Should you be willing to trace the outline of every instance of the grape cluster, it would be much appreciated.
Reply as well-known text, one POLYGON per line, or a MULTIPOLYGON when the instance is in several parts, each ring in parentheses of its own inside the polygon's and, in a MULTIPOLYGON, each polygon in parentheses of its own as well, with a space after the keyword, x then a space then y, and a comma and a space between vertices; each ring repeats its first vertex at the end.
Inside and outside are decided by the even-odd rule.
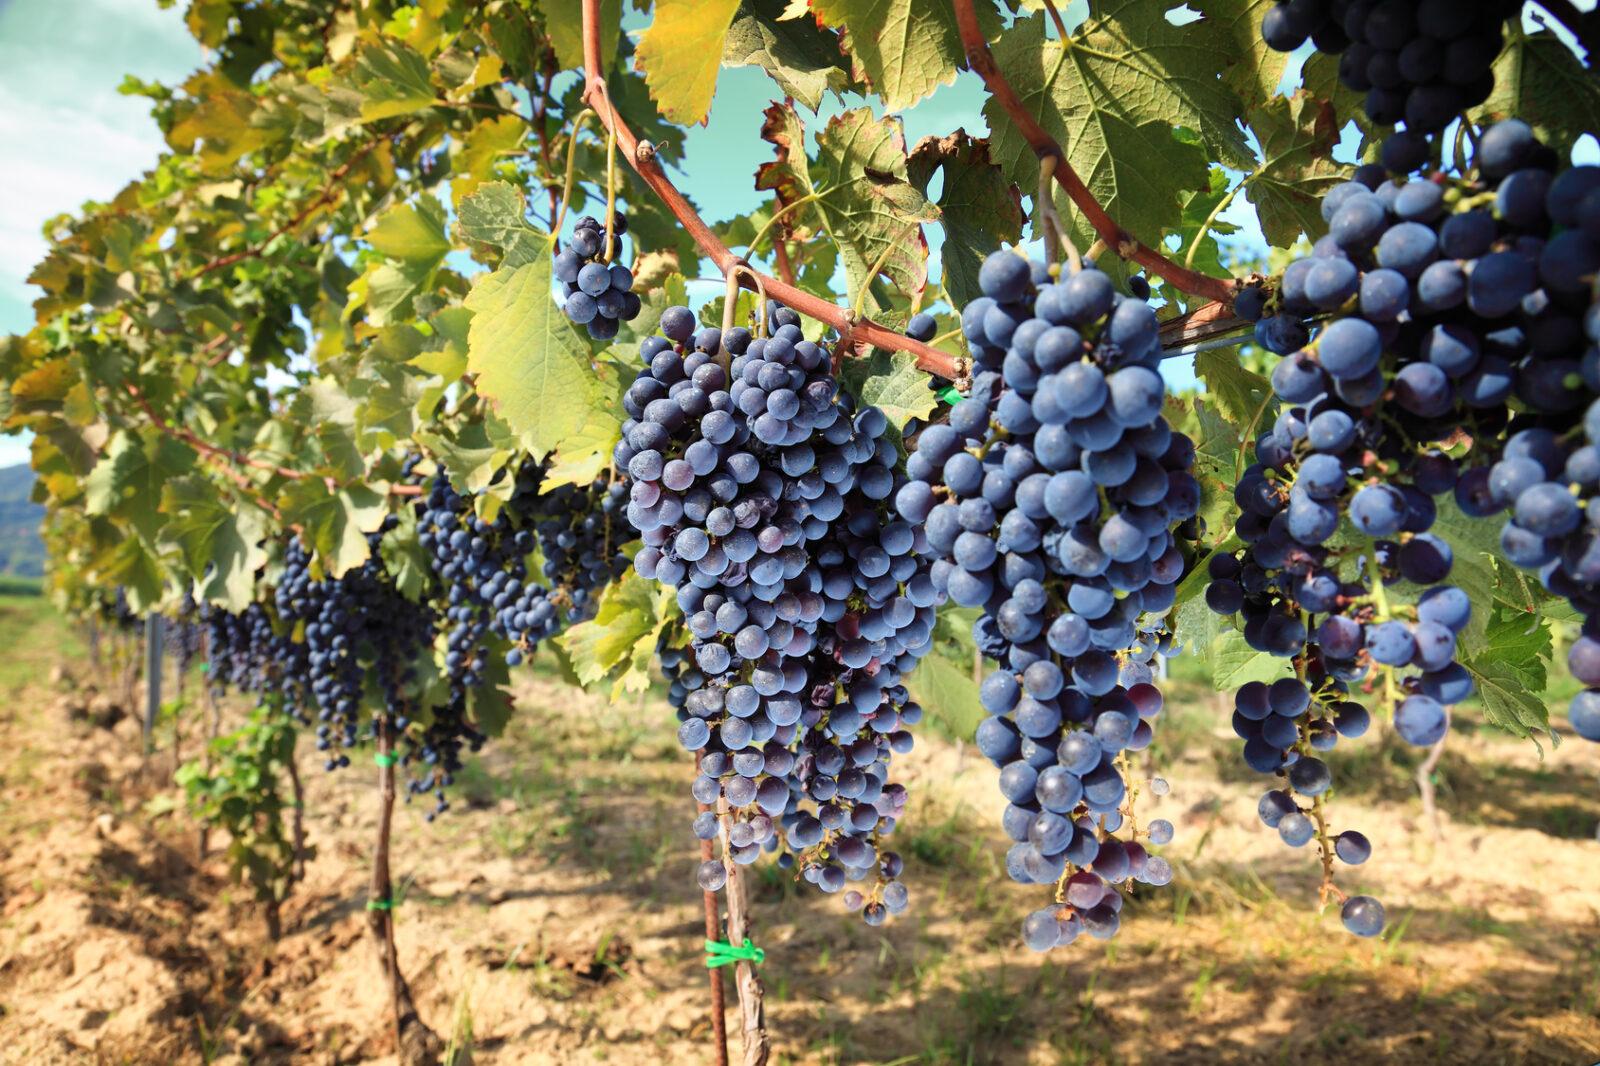
MULTIPOLYGON (((701 754, 695 798, 733 813, 727 841, 733 861, 749 864, 766 849, 828 893, 877 873, 875 885, 858 900, 865 920, 875 923, 906 904, 898 856, 878 848, 904 806, 904 790, 886 780, 891 754, 907 751, 920 712, 898 681, 930 646, 935 595, 920 554, 920 532, 889 513, 898 457, 883 413, 839 393, 827 347, 805 339, 793 310, 772 307, 762 337, 743 327, 698 329, 688 308, 673 307, 661 318, 661 334, 640 346, 646 365, 624 396, 627 419, 613 458, 629 475, 627 516, 644 541, 633 562, 640 575, 673 586, 686 619, 688 647, 665 652, 684 748, 701 754)), ((709 862, 698 872, 702 888, 716 890, 725 877, 721 863, 709 862)), ((703 840, 719 834, 717 819, 708 812, 695 825, 703 840)))
MULTIPOLYGON (((285 550, 284 571, 275 592, 274 605, 281 624, 292 630, 303 626, 308 670, 303 680, 317 706, 317 750, 330 751, 355 747, 360 740, 360 713, 369 684, 377 690, 385 713, 399 719, 409 709, 404 690, 417 679, 416 662, 433 643, 436 616, 428 606, 408 599, 397 587, 378 549, 381 539, 397 522, 391 515, 379 530, 368 535, 369 559, 338 578, 314 575, 311 556, 297 536, 285 550)), ((326 767, 331 770, 349 765, 348 754, 329 755, 326 767)))
MULTIPOLYGON (((1239 692, 1234 723, 1251 767, 1288 780, 1262 800, 1262 817, 1295 847, 1308 842, 1311 822, 1290 794, 1315 802, 1332 780, 1316 753, 1366 729, 1366 714, 1345 698, 1347 685, 1377 673, 1398 734, 1413 745, 1432 745, 1446 735, 1449 706, 1473 693, 1471 674, 1456 659, 1456 639, 1471 619, 1472 602, 1447 580, 1454 560, 1450 543, 1432 531, 1441 494, 1473 518, 1511 509, 1500 543, 1510 562, 1539 570, 1546 587, 1585 611, 1600 600, 1582 561, 1594 540, 1585 501, 1600 481, 1600 456, 1577 423, 1600 387, 1600 354, 1591 346, 1589 296, 1600 258, 1600 168, 1573 168, 1557 176, 1554 157, 1521 121, 1506 121, 1483 132, 1470 176, 1390 179, 1365 166, 1322 200, 1330 233, 1283 272, 1274 317, 1305 334, 1305 318, 1328 317, 1272 370, 1272 388, 1286 407, 1256 445, 1256 461, 1237 486, 1239 552, 1212 557, 1207 602, 1220 613, 1241 615, 1250 646, 1293 660, 1297 678, 1239 692), (1469 439, 1465 469, 1450 453, 1469 439)), ((1364 898, 1346 909, 1346 927, 1368 936, 1381 929, 1381 905, 1364 898)), ((1369 849, 1326 840, 1319 812, 1315 833, 1323 850, 1364 859, 1369 849)), ((1572 712, 1591 729, 1598 695, 1581 694, 1572 712)), ((1599 642, 1585 637, 1573 649, 1576 668, 1599 642)), ((1579 677, 1600 685, 1599 663, 1579 677)))
MULTIPOLYGON (((620 321, 631 321, 638 316, 642 306, 641 297, 632 291, 634 280, 632 272, 619 262, 612 262, 613 247, 609 249, 604 224, 590 216, 578 219, 571 239, 553 258, 553 274, 561 288, 564 312, 571 321, 586 328, 593 339, 608 340, 617 336, 620 321)), ((626 218, 619 211, 613 218, 612 244, 618 242, 627 229, 626 218)))
MULTIPOLYGON (((460 768, 462 750, 478 751, 487 739, 468 716, 468 690, 484 685, 491 655, 499 654, 508 666, 520 665, 540 643, 568 624, 591 616, 596 591, 625 570, 629 562, 618 546, 629 537, 621 511, 625 487, 600 480, 585 486, 544 487, 544 465, 530 458, 502 476, 513 478, 510 494, 491 523, 474 514, 474 498, 458 493, 443 474, 433 477, 426 496, 416 503, 419 545, 427 552, 434 585, 430 597, 443 604, 447 628, 444 666, 450 687, 449 702, 436 710, 417 738, 408 737, 406 762, 420 761, 425 771, 410 783, 413 793, 443 790, 460 768), (543 583, 529 576, 529 561, 536 551, 543 557, 543 583)), ((448 808, 441 794, 437 814, 448 808)))
POLYGON ((1504 43, 1504 22, 1521 11, 1521 0, 1331 0, 1281 0, 1262 18, 1262 38, 1273 50, 1292 52, 1310 39, 1319 51, 1339 56, 1339 78, 1347 88, 1366 94, 1365 110, 1374 123, 1388 125, 1404 122, 1406 130, 1391 137, 1385 148, 1385 161, 1394 170, 1406 172, 1422 165, 1427 155, 1426 135, 1437 133, 1459 115, 1489 98, 1494 86, 1492 66, 1504 43))
POLYGON ((1174 528, 1193 534, 1201 487, 1191 473, 1195 447, 1161 417, 1165 394, 1155 313, 1146 302, 1117 293, 1110 279, 1091 265, 1057 282, 1043 265, 1002 250, 979 269, 983 295, 963 308, 962 323, 977 369, 969 396, 920 432, 895 504, 905 521, 926 529, 933 586, 959 604, 984 609, 973 630, 979 650, 999 664, 979 688, 988 717, 977 729, 977 745, 1000 769, 999 788, 1007 803, 1001 823, 1015 842, 1005 864, 1014 881, 1055 885, 1055 902, 1025 918, 1022 937, 1040 952, 1087 933, 1105 939, 1116 932, 1123 897, 1116 887, 1136 880, 1161 886, 1171 879, 1170 865, 1145 847, 1171 840, 1171 824, 1154 822, 1143 837, 1116 838, 1131 802, 1129 754, 1148 746, 1163 702, 1147 664, 1158 650, 1173 651, 1159 617, 1171 608, 1186 565, 1174 528))

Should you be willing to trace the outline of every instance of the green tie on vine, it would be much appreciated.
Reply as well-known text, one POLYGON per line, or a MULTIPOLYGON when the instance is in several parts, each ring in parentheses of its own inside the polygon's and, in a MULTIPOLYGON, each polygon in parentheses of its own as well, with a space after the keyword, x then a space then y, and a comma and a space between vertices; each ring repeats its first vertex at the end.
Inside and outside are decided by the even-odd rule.
POLYGON ((710 969, 745 961, 758 965, 764 962, 765 954, 763 949, 754 946, 749 938, 744 938, 742 945, 737 946, 725 941, 705 941, 706 958, 705 965, 710 969))

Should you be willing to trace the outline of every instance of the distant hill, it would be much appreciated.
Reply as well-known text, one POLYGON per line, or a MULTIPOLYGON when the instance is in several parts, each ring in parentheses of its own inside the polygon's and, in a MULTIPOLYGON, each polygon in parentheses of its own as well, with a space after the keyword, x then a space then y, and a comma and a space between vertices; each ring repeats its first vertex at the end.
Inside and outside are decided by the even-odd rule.
POLYGON ((42 577, 45 551, 39 529, 45 513, 44 506, 31 502, 30 497, 35 475, 27 464, 0 468, 0 575, 42 577))

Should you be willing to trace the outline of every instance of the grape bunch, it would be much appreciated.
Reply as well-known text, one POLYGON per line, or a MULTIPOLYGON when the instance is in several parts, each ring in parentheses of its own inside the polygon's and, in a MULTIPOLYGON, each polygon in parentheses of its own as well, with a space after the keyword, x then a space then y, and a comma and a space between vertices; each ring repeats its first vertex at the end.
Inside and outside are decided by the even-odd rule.
MULTIPOLYGON (((743 327, 698 329, 687 307, 664 312, 659 335, 640 346, 646 365, 623 398, 628 419, 613 459, 629 476, 627 517, 644 541, 633 562, 638 574, 674 587, 686 620, 688 647, 667 652, 682 746, 701 755, 694 797, 732 812, 727 841, 732 860, 743 865, 772 850, 825 891, 840 892, 847 880, 879 875, 860 907, 870 923, 905 905, 899 858, 878 849, 904 804, 904 791, 886 783, 889 757, 908 748, 919 712, 898 681, 930 644, 935 596, 919 553, 919 532, 889 513, 897 457, 882 411, 856 407, 831 376, 829 350, 804 338, 797 313, 775 306, 760 337, 743 327)), ((726 874, 712 861, 698 873, 702 888, 716 890, 726 874)), ((718 833, 716 818, 700 817, 695 830, 706 840, 718 833)))
POLYGON ((1390 137, 1384 148, 1384 163, 1397 172, 1420 168, 1428 154, 1427 135, 1438 133, 1460 114, 1488 99, 1494 88, 1493 64, 1504 42, 1504 23, 1522 9, 1521 0, 1378 0, 1281 0, 1265 14, 1261 27, 1262 38, 1273 50, 1294 52, 1309 39, 1319 51, 1339 56, 1339 78, 1346 87, 1366 94, 1365 110, 1373 122, 1382 125, 1406 124, 1404 130, 1390 137))
MULTIPOLYGON (((1587 343, 1585 321, 1600 248, 1581 226, 1585 206, 1600 223, 1600 168, 1576 168, 1556 176, 1553 157, 1521 122, 1508 120, 1483 132, 1469 176, 1384 179, 1366 167, 1322 200, 1330 233, 1285 270, 1277 295, 1279 316, 1303 329, 1302 318, 1330 316, 1271 371, 1272 388, 1285 406, 1235 490, 1243 551, 1212 557, 1207 602, 1220 613, 1240 616, 1250 646, 1293 660, 1297 677, 1238 693, 1234 723, 1252 768, 1284 777, 1288 786, 1262 799, 1262 818, 1295 847, 1315 836, 1324 852, 1365 859, 1367 845, 1341 846, 1291 795, 1315 802, 1332 781, 1317 753, 1367 728, 1366 714, 1345 698, 1348 685, 1375 674, 1398 733, 1411 744, 1432 745, 1446 735, 1449 706, 1473 693, 1472 676, 1456 658, 1456 640, 1472 617, 1466 593, 1446 582, 1454 561, 1450 543, 1432 531, 1441 494, 1473 518, 1513 509, 1500 542, 1509 561, 1539 570, 1547 588, 1582 608, 1592 594, 1575 567, 1589 545, 1584 496, 1595 484, 1578 420, 1600 386, 1600 357, 1587 343), (1469 439, 1464 465, 1445 450, 1469 439)), ((1346 904, 1346 926, 1366 936, 1381 929, 1380 904, 1346 904)), ((1574 708, 1576 726, 1595 698, 1581 694, 1574 708)))
POLYGON ((600 480, 585 486, 564 485, 545 491, 543 464, 530 458, 500 476, 513 478, 510 495, 491 523, 474 514, 474 499, 457 492, 443 474, 433 477, 426 496, 416 503, 419 545, 427 552, 433 580, 432 599, 442 604, 447 628, 444 664, 450 687, 448 703, 438 708, 416 738, 408 737, 406 762, 419 761, 425 770, 410 785, 412 793, 441 792, 435 814, 448 809, 442 793, 460 768, 462 750, 478 751, 487 740, 468 715, 468 690, 484 685, 491 655, 499 654, 508 666, 520 665, 538 644, 568 624, 591 616, 595 593, 629 565, 618 545, 629 538, 621 511, 625 488, 600 480), (536 550, 542 555, 544 584, 529 577, 529 560, 536 550))
POLYGON ((1117 887, 1135 881, 1161 886, 1172 878, 1169 864, 1146 847, 1169 842, 1173 828, 1163 820, 1118 839, 1133 798, 1130 754, 1148 746, 1163 702, 1147 664, 1158 650, 1174 651, 1159 616, 1170 609, 1187 564, 1174 530, 1194 533, 1201 488, 1191 472, 1195 446, 1161 417, 1165 394, 1155 313, 1146 302, 1117 293, 1110 279, 1091 265, 1057 282, 1043 265, 1002 250, 986 259, 978 275, 983 294, 962 309, 962 324, 977 370, 969 396, 920 432, 895 504, 905 521, 926 529, 933 586, 960 605, 983 608, 973 630, 979 650, 999 664, 979 688, 988 717, 977 729, 978 748, 996 765, 1006 806, 1001 823, 1015 842, 1005 862, 1013 880, 1055 886, 1055 902, 1025 918, 1022 936, 1029 947, 1042 952, 1086 933, 1104 939, 1116 933, 1123 898, 1117 887))
MULTIPOLYGON (((392 516, 368 537, 369 559, 338 578, 314 575, 311 556, 298 537, 290 540, 285 552, 284 571, 275 592, 274 605, 281 624, 291 630, 304 626, 307 674, 304 681, 316 705, 318 750, 351 749, 360 742, 361 711, 369 685, 379 693, 384 714, 401 719, 410 708, 404 692, 417 679, 416 662, 433 643, 436 618, 429 606, 409 600, 397 587, 378 549, 381 539, 398 521, 392 516)), ((330 770, 350 765, 348 754, 341 752, 328 758, 326 768, 330 770)))
MULTIPOLYGON (((560 286, 564 313, 574 323, 585 327, 593 339, 608 340, 617 336, 620 321, 631 321, 638 316, 642 306, 641 297, 632 291, 634 280, 632 272, 620 263, 611 261, 615 247, 609 247, 604 224, 589 215, 578 219, 571 240, 553 257, 553 274, 560 286)), ((627 231, 626 217, 619 212, 614 215, 611 242, 614 246, 627 231)))

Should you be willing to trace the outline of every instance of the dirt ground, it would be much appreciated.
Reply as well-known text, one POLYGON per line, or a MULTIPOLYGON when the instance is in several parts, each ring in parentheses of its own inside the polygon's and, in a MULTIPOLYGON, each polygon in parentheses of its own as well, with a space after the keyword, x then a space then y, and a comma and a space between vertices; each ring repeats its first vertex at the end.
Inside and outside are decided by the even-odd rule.
MULTIPOLYGON (((1418 755, 1390 736, 1369 735, 1336 758, 1335 829, 1353 825, 1374 840, 1375 857, 1341 882, 1384 899, 1391 925, 1379 941, 1356 940, 1316 909, 1313 855, 1286 848, 1254 818, 1258 785, 1240 763, 1216 696, 1178 680, 1150 767, 1172 783, 1170 796, 1141 799, 1140 816, 1173 820, 1175 884, 1132 901, 1118 937, 1034 956, 1019 944, 1018 922, 1044 895, 1006 881, 992 769, 928 728, 900 771, 914 798, 898 840, 914 899, 909 913, 876 930, 774 868, 760 868, 753 901, 776 1063, 1548 1063, 1587 1066, 1600 1056, 1600 748, 1572 738, 1552 750, 1474 730, 1464 714, 1438 770, 1443 836, 1435 840, 1410 779, 1418 755)), ((394 1063, 384 985, 364 925, 365 883, 377 806, 369 767, 324 775, 305 754, 307 832, 318 852, 284 914, 284 937, 274 945, 247 890, 230 885, 218 854, 199 862, 196 825, 176 807, 169 734, 148 764, 131 718, 110 726, 69 715, 89 671, 81 648, 35 600, 0 598, 0 899, 0 1061, 8 1063, 394 1063)), ((517 722, 464 776, 454 809, 430 825, 411 807, 397 817, 398 950, 424 1016, 465 1063, 708 1063, 707 999, 688 769, 660 699, 611 706, 534 673, 521 682, 517 722)))

